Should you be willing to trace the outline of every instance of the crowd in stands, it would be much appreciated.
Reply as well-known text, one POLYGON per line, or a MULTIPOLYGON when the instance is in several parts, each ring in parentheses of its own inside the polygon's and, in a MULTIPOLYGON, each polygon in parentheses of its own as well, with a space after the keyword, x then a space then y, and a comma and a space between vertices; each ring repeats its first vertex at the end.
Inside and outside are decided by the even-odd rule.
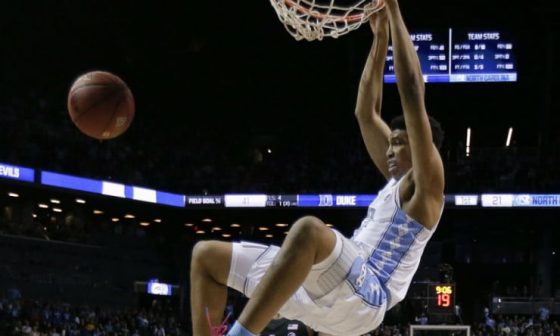
POLYGON ((471 335, 476 336, 490 336, 494 335, 507 336, 551 336, 560 334, 560 325, 557 318, 551 321, 547 316, 546 320, 539 317, 520 315, 499 315, 495 317, 490 316, 486 318, 481 322, 475 325, 473 325, 471 335))
POLYGON ((119 336, 175 336, 188 335, 176 312, 171 309, 171 305, 160 304, 155 301, 151 307, 139 309, 127 308, 114 308, 87 306, 88 305, 78 306, 60 302, 55 302, 2 297, 0 301, 0 334, 7 336, 119 336))
MULTIPOLYGON (((154 300, 151 306, 146 308, 112 308, 83 305, 79 306, 60 302, 49 302, 4 296, 0 300, 0 334, 9 336, 184 336, 190 335, 189 328, 181 323, 181 319, 171 305, 154 300)), ((542 318, 538 314, 533 316, 529 315, 498 315, 494 317, 489 315, 479 322, 471 324, 471 336, 552 336, 560 334, 560 325, 557 319, 542 318)), ((410 336, 409 324, 398 323, 393 325, 383 324, 375 330, 367 334, 367 336, 410 336)), ((437 332, 440 336, 457 335, 464 335, 460 332, 437 332)), ((426 335, 420 331, 417 336, 426 335)), ((423 324, 417 321, 412 324, 423 324)))
MULTIPOLYGON (((560 325, 557 318, 550 320, 549 318, 543 319, 536 315, 498 315, 494 317, 488 316, 478 323, 471 324, 471 336, 552 336, 560 334, 560 325)), ((410 336, 410 330, 409 325, 398 324, 396 325, 382 325, 377 329, 369 334, 372 336, 410 336)), ((460 332, 452 332, 430 331, 431 335, 437 334, 442 336, 455 335, 464 335, 460 332)), ((427 319, 423 323, 419 321, 414 322, 414 324, 431 324, 427 319)), ((428 335, 425 332, 419 331, 416 336, 428 335)))

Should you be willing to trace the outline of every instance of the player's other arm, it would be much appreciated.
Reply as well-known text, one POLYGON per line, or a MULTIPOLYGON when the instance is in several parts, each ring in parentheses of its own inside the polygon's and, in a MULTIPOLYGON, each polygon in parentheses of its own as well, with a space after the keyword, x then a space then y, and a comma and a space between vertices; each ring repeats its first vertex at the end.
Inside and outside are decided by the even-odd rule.
POLYGON ((383 74, 388 46, 389 34, 389 24, 387 18, 387 14, 383 10, 371 16, 370 23, 374 36, 374 40, 365 65, 359 85, 355 114, 358 121, 363 140, 370 156, 376 166, 386 179, 390 178, 386 160, 386 153, 388 146, 388 141, 390 130, 386 123, 381 119, 381 111, 383 87, 383 74))
MULTIPOLYGON (((439 212, 441 208, 442 198, 444 187, 444 177, 442 160, 437 149, 433 143, 432 134, 424 101, 425 87, 418 56, 402 17, 397 0, 386 0, 386 7, 389 18, 395 68, 399 93, 404 114, 410 148, 413 167, 414 191, 413 198, 420 198, 421 202, 412 202, 421 208, 420 212, 439 212), (429 203, 434 204, 432 208, 429 203)), ((423 213, 419 217, 430 219, 436 218, 435 214, 423 213)), ((423 223, 429 226, 429 223, 423 223)))

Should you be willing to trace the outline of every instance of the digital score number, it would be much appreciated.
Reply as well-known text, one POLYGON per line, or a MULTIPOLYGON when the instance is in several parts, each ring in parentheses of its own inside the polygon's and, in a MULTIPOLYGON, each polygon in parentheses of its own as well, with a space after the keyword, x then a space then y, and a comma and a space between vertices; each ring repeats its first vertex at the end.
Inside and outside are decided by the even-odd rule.
POLYGON ((428 290, 428 309, 429 313, 438 314, 454 314, 455 300, 455 288, 454 284, 430 284, 428 290))

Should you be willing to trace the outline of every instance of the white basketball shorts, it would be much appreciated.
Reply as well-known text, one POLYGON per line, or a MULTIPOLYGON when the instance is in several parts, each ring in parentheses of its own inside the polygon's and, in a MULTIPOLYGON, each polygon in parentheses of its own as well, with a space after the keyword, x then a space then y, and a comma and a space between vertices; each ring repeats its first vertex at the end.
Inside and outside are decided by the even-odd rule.
MULTIPOLYGON (((344 336, 361 335, 375 329, 382 321, 386 310, 387 296, 372 268, 367 263, 368 251, 363 249, 354 242, 344 237, 338 231, 333 230, 338 238, 335 247, 330 255, 322 262, 313 266, 310 273, 302 285, 286 303, 278 313, 284 317, 301 321, 316 331, 320 331, 331 335, 344 336)), ((279 250, 279 246, 268 246, 260 244, 247 242, 233 243, 233 252, 228 282, 228 286, 242 293, 250 298, 252 293, 263 277, 279 250)))

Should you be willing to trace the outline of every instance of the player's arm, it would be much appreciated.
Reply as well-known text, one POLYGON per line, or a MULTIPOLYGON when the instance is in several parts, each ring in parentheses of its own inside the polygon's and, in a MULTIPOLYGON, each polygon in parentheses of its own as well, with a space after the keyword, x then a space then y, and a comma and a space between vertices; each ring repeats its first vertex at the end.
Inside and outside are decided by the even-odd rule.
MULTIPOLYGON (((397 85, 401 99, 410 146, 413 166, 414 192, 414 197, 420 196, 422 200, 428 202, 432 201, 441 204, 444 186, 444 177, 442 160, 437 149, 433 143, 430 125, 424 102, 425 86, 418 56, 402 17, 397 0, 386 0, 386 7, 389 18, 397 85)), ((427 212, 434 207, 428 207, 427 212)), ((426 203, 420 205, 425 208, 426 203)), ((436 207, 439 212, 440 207, 436 207)))
POLYGON ((388 46, 389 34, 389 24, 387 18, 387 14, 383 10, 371 16, 370 23, 374 36, 374 40, 365 65, 359 85, 355 114, 358 121, 363 140, 366 146, 368 152, 374 163, 381 173, 388 179, 390 178, 386 160, 386 152, 388 148, 388 141, 390 130, 386 123, 381 119, 381 111, 383 87, 383 75, 388 46))

